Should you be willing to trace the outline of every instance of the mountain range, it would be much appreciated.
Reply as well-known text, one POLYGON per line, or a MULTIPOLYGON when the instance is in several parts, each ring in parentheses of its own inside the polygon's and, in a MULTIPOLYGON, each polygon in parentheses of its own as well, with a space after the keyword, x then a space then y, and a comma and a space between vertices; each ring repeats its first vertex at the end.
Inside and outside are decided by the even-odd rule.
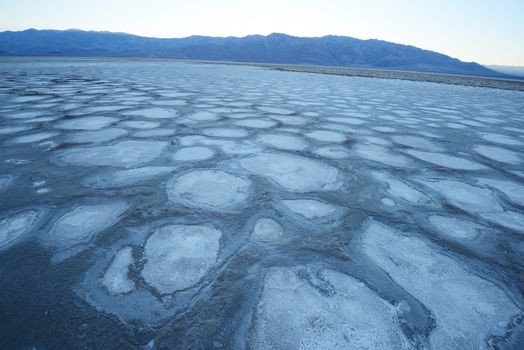
POLYGON ((286 64, 303 64, 327 66, 371 68, 468 75, 505 78, 509 76, 473 62, 464 62, 443 54, 414 47, 375 39, 363 40, 345 36, 299 37, 276 33, 267 36, 253 35, 242 37, 220 37, 196 36, 168 39, 144 37, 123 33, 71 30, 43 30, 30 29, 22 31, 10 31, 0 32, 0 56, 62 56, 172 58, 176 59, 286 64))

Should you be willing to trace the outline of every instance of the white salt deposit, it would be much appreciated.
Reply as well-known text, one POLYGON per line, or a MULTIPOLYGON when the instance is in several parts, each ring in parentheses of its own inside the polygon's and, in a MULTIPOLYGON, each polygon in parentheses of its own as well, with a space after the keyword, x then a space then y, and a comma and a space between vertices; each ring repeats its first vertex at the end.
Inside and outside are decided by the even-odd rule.
POLYGON ((274 114, 287 115, 295 113, 294 111, 288 109, 276 107, 262 106, 257 108, 260 110, 269 113, 274 114))
POLYGON ((207 111, 199 111, 194 113, 187 116, 185 117, 193 121, 214 121, 220 119, 215 113, 207 111))
POLYGON ((116 295, 128 293, 135 289, 135 283, 129 278, 129 266, 133 263, 132 248, 130 247, 123 247, 116 255, 101 279, 101 283, 108 291, 111 295, 116 295))
POLYGON ((439 166, 457 170, 479 170, 486 169, 486 167, 480 164, 470 160, 464 158, 452 156, 446 154, 440 153, 427 152, 412 150, 407 150, 406 153, 414 157, 419 159, 439 166))
POLYGON ((315 219, 325 217, 333 214, 336 212, 336 208, 330 205, 320 201, 308 199, 297 199, 295 200, 285 200, 281 201, 284 206, 290 210, 302 216, 307 219, 315 219))
POLYGON ((436 327, 430 335, 430 343, 433 349, 488 349, 488 337, 495 335, 503 336, 513 316, 521 312, 501 288, 465 268, 464 264, 434 250, 419 238, 399 234, 392 229, 376 222, 371 222, 363 234, 363 248, 365 253, 398 284, 405 290, 423 303, 436 316, 436 327), (439 288, 437 293, 433 288, 439 288))
POLYGON ((117 223, 130 206, 126 201, 109 201, 97 204, 77 206, 59 217, 57 219, 49 230, 43 237, 46 242, 57 247, 68 248, 80 244, 85 244, 92 240, 96 235, 117 223))
POLYGON ((196 170, 184 174, 171 179, 167 184, 167 194, 170 201, 183 204, 183 205, 215 211, 233 209, 243 203, 248 199, 251 185, 249 181, 242 178, 220 170, 196 170))
POLYGON ((381 172, 373 172, 372 175, 374 178, 386 184, 387 185, 386 192, 390 195, 398 199, 402 199, 409 202, 421 204, 431 200, 425 194, 404 182, 397 179, 388 174, 381 172))
POLYGON ((331 146, 326 146, 318 148, 313 151, 316 154, 321 157, 336 159, 341 159, 348 158, 350 154, 349 149, 343 146, 337 145, 329 145, 331 146))
POLYGON ((173 160, 178 161, 197 161, 206 160, 211 158, 215 155, 214 151, 206 147, 189 147, 185 148, 180 148, 173 156, 173 160))
POLYGON ((514 211, 507 210, 501 206, 495 197, 493 191, 487 188, 473 186, 462 182, 451 180, 441 180, 437 181, 420 181, 425 185, 440 193, 451 204, 461 209, 474 215, 477 215, 487 220, 498 224, 502 226, 514 229, 524 233, 524 228, 521 223, 524 222, 524 215, 514 211))
POLYGON ((357 118, 343 117, 331 117, 326 119, 333 122, 343 123, 353 125, 361 125, 365 123, 365 121, 361 119, 357 118))
POLYGON ((273 127, 278 124, 274 121, 266 119, 256 118, 249 118, 247 119, 240 120, 236 122, 235 121, 235 125, 243 127, 256 128, 269 128, 273 127))
POLYGON ((39 218, 38 212, 33 210, 27 210, 6 217, 0 220, 0 251, 8 248, 15 244, 26 234, 32 231, 39 218))
POLYGON ((247 131, 242 129, 228 128, 223 127, 225 128, 211 128, 202 130, 202 134, 205 135, 214 137, 233 138, 241 138, 246 137, 249 135, 247 131))
POLYGON ((123 112, 123 114, 130 116, 144 117, 147 118, 165 119, 172 118, 176 117, 177 113, 176 110, 157 107, 152 107, 154 108, 149 108, 131 111, 129 112, 123 112))
POLYGON ((299 151, 304 149, 308 146, 306 142, 301 138, 297 136, 281 134, 261 134, 257 139, 258 142, 264 145, 275 148, 285 150, 299 151))
POLYGON ((23 131, 29 130, 32 128, 29 126, 13 126, 9 127, 1 127, 0 130, 0 135, 7 135, 17 133, 23 131))
POLYGON ((441 147, 433 142, 422 137, 409 135, 395 135, 391 137, 395 143, 410 147, 415 148, 423 149, 429 151, 441 151, 442 149, 441 147))
POLYGON ((161 155, 167 145, 167 142, 155 141, 143 141, 127 140, 112 145, 84 148, 74 148, 61 152, 55 160, 59 163, 66 163, 70 165, 82 166, 105 165, 123 167, 133 167, 145 164, 155 159, 161 155))
POLYGON ((317 273, 312 272, 305 268, 272 267, 265 277, 263 292, 257 307, 254 320, 254 330, 251 337, 250 348, 257 349, 378 349, 405 349, 409 348, 398 325, 395 308, 377 295, 363 283, 349 276, 333 270, 323 270, 317 273))
POLYGON ((472 222, 462 220, 458 218, 446 216, 438 215, 431 215, 428 219, 431 224, 442 234, 449 237, 460 239, 474 240, 478 237, 482 226, 476 224, 472 222))
POLYGON ((8 175, 0 175, 0 192, 7 188, 11 182, 13 178, 12 176, 8 175))
POLYGON ((282 226, 276 221, 270 218, 261 218, 256 221, 252 232, 250 238, 253 240, 258 241, 269 242, 274 241, 279 239, 283 236, 284 232, 282 226))
POLYGON ((175 130, 171 129, 157 128, 158 129, 145 130, 139 131, 134 134, 134 136, 142 138, 161 137, 170 136, 174 134, 175 130))
POLYGON ((343 134, 338 132, 332 131, 321 130, 318 130, 307 133, 306 136, 316 140, 318 141, 327 142, 342 142, 346 140, 346 136, 343 134))
POLYGON ((19 143, 29 143, 41 141, 55 136, 59 134, 55 132, 42 132, 40 133, 30 134, 22 136, 20 136, 12 140, 12 142, 19 143))
POLYGON ((122 125, 129 128, 138 129, 151 129, 156 128, 161 125, 160 124, 159 122, 147 121, 133 120, 129 120, 131 121, 126 121, 122 123, 122 125))
POLYGON ((382 204, 386 205, 384 206, 394 207, 396 205, 394 200, 393 200, 390 198, 385 197, 381 199, 382 204))
POLYGON ((483 156, 492 160, 504 163, 513 164, 519 164, 523 162, 523 158, 517 153, 513 151, 504 148, 493 146, 479 145, 474 147, 474 150, 483 156))
POLYGON ((479 136, 488 141, 500 144, 516 146, 520 146, 524 145, 524 142, 520 141, 517 139, 513 137, 506 135, 494 133, 484 133, 479 136))
POLYGON ((384 126, 376 126, 378 127, 373 127, 372 129, 379 132, 386 133, 393 133, 397 131, 398 130, 392 127, 384 126))
POLYGON ((141 184, 156 177, 167 175, 175 170, 175 167, 159 166, 151 166, 145 167, 122 170, 112 170, 95 174, 85 178, 82 182, 84 185, 97 188, 118 188, 141 184))
POLYGON ((216 229, 201 225, 169 225, 156 230, 147 240, 144 251, 146 262, 142 271, 142 275, 145 281, 160 293, 166 294, 192 287, 202 279, 216 263, 220 247, 220 240, 222 233, 216 229))
POLYGON ((75 143, 104 142, 112 140, 127 134, 127 130, 116 128, 109 128, 107 129, 99 130, 95 131, 79 132, 71 134, 67 136, 67 141, 75 143))
POLYGON ((390 152, 387 148, 378 145, 370 144, 359 144, 354 147, 355 152, 359 157, 373 161, 381 163, 395 167, 408 167, 411 162, 408 158, 402 155, 390 152))
POLYGON ((109 117, 104 117, 83 117, 79 118, 69 119, 59 122, 56 126, 61 129, 70 130, 98 130, 117 122, 118 120, 117 118, 109 117))
POLYGON ((303 157, 284 153, 259 153, 254 156, 242 159, 238 163, 246 170, 254 174, 267 177, 286 189, 293 192, 304 192, 320 190, 337 190, 342 187, 342 183, 340 172, 336 168, 318 161, 303 157))
POLYGON ((296 126, 300 126, 304 125, 308 123, 308 121, 306 118, 295 116, 278 116, 272 115, 271 118, 280 122, 284 124, 296 126))
POLYGON ((491 179, 492 178, 480 178, 477 183, 494 188, 499 191, 503 193, 510 201, 516 204, 524 207, 524 186, 516 183, 512 181, 491 179))

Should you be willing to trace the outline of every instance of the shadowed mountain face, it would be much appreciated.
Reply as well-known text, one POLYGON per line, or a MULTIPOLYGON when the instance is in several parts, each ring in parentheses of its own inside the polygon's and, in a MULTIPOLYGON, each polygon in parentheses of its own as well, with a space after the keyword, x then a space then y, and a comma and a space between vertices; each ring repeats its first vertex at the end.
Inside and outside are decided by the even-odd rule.
POLYGON ((361 40, 350 37, 334 36, 327 36, 315 38, 306 38, 290 36, 282 34, 272 34, 267 36, 253 35, 240 38, 236 37, 216 37, 194 36, 172 39, 147 38, 123 33, 91 32, 76 30, 59 31, 55 30, 38 30, 30 29, 22 32, 0 32, 0 55, 89 56, 168 58, 288 64, 308 64, 315 65, 390 69, 497 77, 507 77, 505 74, 489 69, 476 63, 467 63, 436 52, 424 50, 415 47, 377 40, 361 40))

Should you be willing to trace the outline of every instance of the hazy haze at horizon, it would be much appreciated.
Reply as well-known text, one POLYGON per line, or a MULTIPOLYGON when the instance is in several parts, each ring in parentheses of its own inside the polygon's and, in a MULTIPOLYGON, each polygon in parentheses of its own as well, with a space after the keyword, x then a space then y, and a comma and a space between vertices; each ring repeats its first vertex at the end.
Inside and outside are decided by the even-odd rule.
POLYGON ((179 1, 159 0, 144 1, 128 0, 93 0, 89 2, 60 0, 39 1, 31 0, 0 0, 0 31, 34 29, 67 29, 100 30, 121 32, 154 37, 183 37, 191 35, 240 36, 278 32, 300 36, 344 35, 364 39, 372 38, 412 45, 422 48, 440 52, 465 61, 474 61, 485 64, 524 66, 524 47, 521 43, 524 33, 524 2, 517 0, 503 0, 496 2, 485 0, 465 0, 458 2, 450 0, 430 1, 403 0, 396 2, 384 0, 356 1, 332 0, 317 1, 303 0, 276 1, 228 0, 219 2, 208 0, 179 1))

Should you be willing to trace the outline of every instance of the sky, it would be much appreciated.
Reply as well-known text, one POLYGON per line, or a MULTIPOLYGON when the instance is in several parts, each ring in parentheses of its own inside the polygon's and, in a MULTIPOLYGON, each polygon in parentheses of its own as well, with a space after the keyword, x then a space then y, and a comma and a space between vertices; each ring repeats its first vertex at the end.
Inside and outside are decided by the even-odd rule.
POLYGON ((284 0, 77 0, 0 0, 0 30, 49 29, 74 29, 123 32, 146 36, 169 38, 194 35, 229 36, 243 36, 251 34, 269 34, 275 32, 299 36, 345 35, 363 39, 380 39, 414 46, 443 53, 462 60, 488 64, 524 66, 524 0, 284 0))

